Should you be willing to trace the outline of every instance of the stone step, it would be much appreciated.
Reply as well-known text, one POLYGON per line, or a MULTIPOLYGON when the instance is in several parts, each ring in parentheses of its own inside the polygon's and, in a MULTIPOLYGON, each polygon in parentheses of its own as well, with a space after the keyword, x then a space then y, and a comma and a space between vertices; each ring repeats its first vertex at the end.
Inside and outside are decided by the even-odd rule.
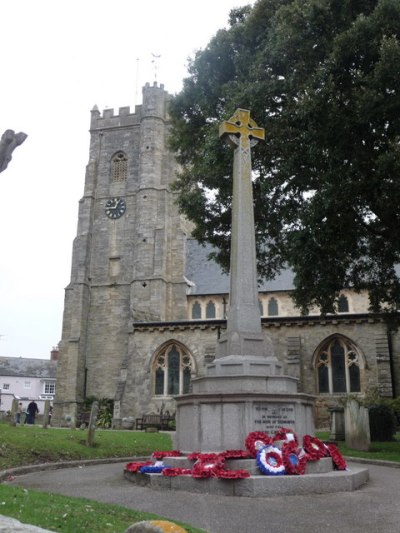
POLYGON ((184 476, 168 477, 161 474, 138 474, 126 471, 124 473, 125 478, 131 482, 143 486, 147 486, 152 489, 165 490, 181 490, 194 493, 204 493, 231 496, 258 497, 265 497, 312 494, 319 494, 354 491, 359 488, 369 480, 369 469, 358 467, 354 467, 345 471, 333 471, 326 473, 318 473, 290 476, 277 476, 253 475, 249 478, 227 480, 214 478, 202 479, 195 479, 188 475, 184 476))

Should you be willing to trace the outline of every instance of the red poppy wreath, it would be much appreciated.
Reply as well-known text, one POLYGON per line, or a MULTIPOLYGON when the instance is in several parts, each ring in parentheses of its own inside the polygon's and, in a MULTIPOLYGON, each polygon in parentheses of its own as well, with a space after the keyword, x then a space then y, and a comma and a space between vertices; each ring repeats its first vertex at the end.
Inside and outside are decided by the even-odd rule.
POLYGON ((315 437, 308 435, 303 436, 303 447, 308 457, 308 460, 312 461, 316 461, 322 458, 327 456, 327 449, 325 445, 322 441, 315 437))
POLYGON ((248 450, 252 457, 256 457, 259 450, 267 445, 271 444, 272 440, 267 433, 263 432, 250 432, 246 438, 245 442, 245 446, 247 450, 248 450))

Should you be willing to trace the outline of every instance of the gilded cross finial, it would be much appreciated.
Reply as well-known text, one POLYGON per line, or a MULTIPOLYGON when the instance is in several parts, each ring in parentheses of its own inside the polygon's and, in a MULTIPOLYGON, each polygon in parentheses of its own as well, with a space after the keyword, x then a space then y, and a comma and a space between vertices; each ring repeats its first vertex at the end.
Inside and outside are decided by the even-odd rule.
POLYGON ((238 108, 229 120, 221 123, 219 130, 219 136, 227 139, 229 144, 234 147, 238 146, 240 143, 243 149, 250 148, 250 144, 254 144, 259 140, 265 140, 265 130, 257 126, 254 120, 250 118, 250 111, 238 108))

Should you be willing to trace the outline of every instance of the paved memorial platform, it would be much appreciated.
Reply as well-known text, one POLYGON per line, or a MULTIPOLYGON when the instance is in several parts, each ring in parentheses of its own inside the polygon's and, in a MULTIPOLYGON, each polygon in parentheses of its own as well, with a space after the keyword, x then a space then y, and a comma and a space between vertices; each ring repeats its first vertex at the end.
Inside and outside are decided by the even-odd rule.
MULTIPOLYGON (((352 466, 350 470, 342 471, 333 470, 332 458, 323 458, 316 462, 308 462, 305 475, 291 475, 271 476, 261 475, 257 467, 255 459, 241 459, 227 460, 227 467, 232 470, 241 469, 249 470, 251 477, 244 479, 233 479, 229 480, 216 478, 196 479, 188 475, 169 477, 158 474, 143 474, 124 471, 124 477, 129 481, 137 485, 159 490, 172 490, 223 495, 228 496, 259 497, 286 496, 304 494, 322 494, 349 491, 353 491, 363 486, 369 480, 369 471, 364 467, 352 466)), ((168 457, 164 462, 172 467, 189 468, 194 463, 185 457, 168 457)))

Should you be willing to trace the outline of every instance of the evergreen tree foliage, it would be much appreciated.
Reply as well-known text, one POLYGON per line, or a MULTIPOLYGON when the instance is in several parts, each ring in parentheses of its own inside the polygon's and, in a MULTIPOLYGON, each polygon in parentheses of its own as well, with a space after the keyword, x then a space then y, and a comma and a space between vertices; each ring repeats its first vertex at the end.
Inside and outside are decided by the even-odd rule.
POLYGON ((258 0, 254 5, 232 10, 228 29, 221 29, 204 50, 199 51, 191 61, 182 91, 172 100, 171 113, 173 126, 171 146, 178 154, 181 170, 175 186, 181 210, 196 224, 194 235, 201 243, 209 242, 217 247, 216 259, 228 270, 233 151, 218 138, 218 125, 239 107, 250 110, 253 120, 266 130, 266 141, 252 149, 259 278, 271 278, 283 267, 291 266, 295 273, 295 302, 305 312, 315 304, 324 313, 336 311, 339 291, 344 287, 369 291, 372 311, 377 311, 386 306, 395 308, 400 295, 400 284, 395 269, 400 253, 400 2, 396 0, 258 0))

